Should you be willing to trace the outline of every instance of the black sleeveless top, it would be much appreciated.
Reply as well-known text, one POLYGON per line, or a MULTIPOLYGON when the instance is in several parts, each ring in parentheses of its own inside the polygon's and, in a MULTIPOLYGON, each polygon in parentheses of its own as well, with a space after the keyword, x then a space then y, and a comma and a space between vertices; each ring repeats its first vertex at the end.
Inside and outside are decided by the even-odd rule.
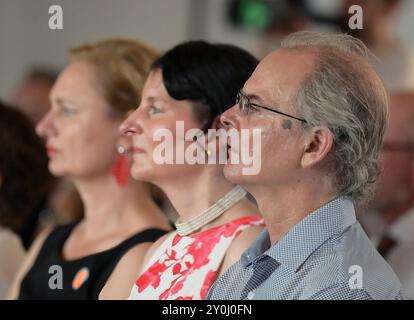
MULTIPOLYGON (((66 261, 61 256, 63 245, 78 222, 67 225, 56 227, 46 239, 32 267, 21 282, 19 299, 58 299, 97 300, 100 293, 109 277, 119 261, 126 252, 133 247, 141 243, 148 242, 154 242, 169 231, 158 229, 148 229, 138 233, 120 243, 120 244, 110 249, 74 260, 66 261)), ((131 289, 133 285, 131 282, 131 289)))

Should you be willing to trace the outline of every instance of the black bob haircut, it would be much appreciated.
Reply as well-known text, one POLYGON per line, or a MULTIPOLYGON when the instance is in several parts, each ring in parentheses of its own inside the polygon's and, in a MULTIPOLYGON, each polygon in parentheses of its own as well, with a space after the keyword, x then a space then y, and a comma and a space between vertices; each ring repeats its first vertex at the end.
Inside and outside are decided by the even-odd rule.
POLYGON ((153 63, 152 70, 161 70, 163 78, 164 85, 169 95, 176 100, 190 100, 208 107, 208 117, 207 122, 203 125, 202 129, 205 133, 211 126, 216 117, 234 105, 237 93, 251 75, 258 64, 258 60, 252 55, 246 51, 233 45, 223 44, 213 44, 203 41, 190 41, 178 45, 167 52, 153 63))

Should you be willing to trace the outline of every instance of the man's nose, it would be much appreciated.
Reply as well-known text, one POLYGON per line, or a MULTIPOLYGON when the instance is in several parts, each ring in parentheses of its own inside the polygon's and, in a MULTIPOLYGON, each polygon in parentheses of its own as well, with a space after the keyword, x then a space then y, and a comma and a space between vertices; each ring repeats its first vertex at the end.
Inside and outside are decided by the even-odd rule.
POLYGON ((220 117, 220 121, 223 127, 227 130, 236 127, 236 115, 238 106, 236 103, 234 106, 224 112, 220 117))

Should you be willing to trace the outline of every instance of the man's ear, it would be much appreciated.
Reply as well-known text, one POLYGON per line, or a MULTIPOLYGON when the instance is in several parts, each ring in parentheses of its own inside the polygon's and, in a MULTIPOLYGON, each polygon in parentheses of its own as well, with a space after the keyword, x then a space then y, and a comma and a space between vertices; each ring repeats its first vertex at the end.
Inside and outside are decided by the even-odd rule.
POLYGON ((301 163, 302 168, 308 168, 312 167, 316 165, 326 158, 328 154, 331 150, 333 146, 333 136, 331 132, 328 128, 324 127, 314 127, 309 130, 304 135, 305 142, 304 147, 301 163))

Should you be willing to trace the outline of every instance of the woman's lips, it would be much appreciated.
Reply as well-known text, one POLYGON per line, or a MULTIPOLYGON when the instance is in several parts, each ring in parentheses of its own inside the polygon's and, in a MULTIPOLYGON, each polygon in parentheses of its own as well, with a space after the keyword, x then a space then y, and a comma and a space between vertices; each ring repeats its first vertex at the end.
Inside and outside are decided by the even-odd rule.
POLYGON ((57 153, 57 149, 53 147, 49 146, 46 147, 47 154, 48 156, 52 156, 56 154, 57 153))
POLYGON ((133 147, 131 150, 133 155, 134 154, 141 154, 146 152, 142 149, 137 147, 133 147))

